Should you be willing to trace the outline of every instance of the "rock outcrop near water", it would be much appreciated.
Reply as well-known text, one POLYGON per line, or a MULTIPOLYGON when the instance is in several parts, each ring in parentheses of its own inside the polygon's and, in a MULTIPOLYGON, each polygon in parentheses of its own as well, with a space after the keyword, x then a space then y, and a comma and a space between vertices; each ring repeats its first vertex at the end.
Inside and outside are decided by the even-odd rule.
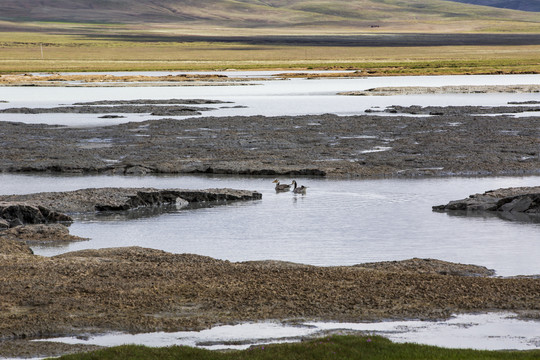
POLYGON ((59 222, 71 223, 73 219, 69 216, 53 210, 51 208, 37 204, 33 204, 24 202, 10 201, 7 202, 0 199, 0 229, 5 228, 9 228, 25 224, 43 224, 59 222))
POLYGON ((260 193, 252 191, 225 189, 192 190, 172 189, 134 188, 97 188, 63 192, 53 192, 19 195, 8 195, 0 196, 0 238, 29 243, 62 242, 87 240, 70 234, 67 227, 61 224, 50 224, 59 222, 69 225, 74 219, 65 213, 81 213, 111 211, 124 211, 147 207, 158 207, 171 204, 181 207, 191 204, 222 203, 234 201, 257 200, 263 198, 260 193))
POLYGON ((60 192, 49 192, 20 195, 8 195, 0 196, 0 201, 25 202, 52 209, 56 211, 68 213, 79 213, 101 211, 124 211, 144 207, 162 206, 168 204, 176 204, 184 206, 190 203, 223 202, 253 200, 261 199, 263 195, 254 191, 227 189, 190 190, 180 189, 129 188, 91 188, 72 191, 60 192))
POLYGON ((432 206, 434 210, 443 211, 451 211, 455 210, 464 211, 479 211, 523 213, 530 214, 540 214, 540 186, 534 187, 509 188, 487 191, 481 194, 474 194, 464 199, 451 201, 445 205, 432 206))

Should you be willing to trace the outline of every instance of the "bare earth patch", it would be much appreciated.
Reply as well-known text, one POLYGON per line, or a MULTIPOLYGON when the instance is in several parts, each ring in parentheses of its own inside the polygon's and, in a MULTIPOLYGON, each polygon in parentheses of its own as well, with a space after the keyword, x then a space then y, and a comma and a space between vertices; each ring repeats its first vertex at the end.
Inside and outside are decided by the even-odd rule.
MULTIPOLYGON (((336 267, 322 267, 274 262, 253 262, 235 263, 189 254, 172 254, 157 250, 129 247, 74 252, 48 258, 12 251, 0 254, 0 285, 1 289, 0 336, 5 341, 60 335, 73 335, 114 331, 139 332, 197 330, 219 324, 270 319, 293 320, 324 320, 351 321, 418 318, 423 319, 443 319, 454 313, 506 310, 527 312, 532 317, 540 311, 540 278, 497 278, 485 276, 486 269, 430 260, 414 259, 402 262, 336 267), (475 276, 469 276, 471 269, 475 276)), ((21 352, 26 347, 20 343, 21 352)))

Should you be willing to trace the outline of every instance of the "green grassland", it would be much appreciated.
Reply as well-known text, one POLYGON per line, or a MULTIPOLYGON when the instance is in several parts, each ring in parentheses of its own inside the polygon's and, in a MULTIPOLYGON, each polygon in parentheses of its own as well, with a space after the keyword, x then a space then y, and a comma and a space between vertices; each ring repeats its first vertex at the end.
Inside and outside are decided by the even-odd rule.
POLYGON ((503 43, 483 42, 482 38, 521 34, 535 37, 540 31, 540 13, 517 11, 438 0, 222 0, 204 2, 189 0, 170 1, 162 0, 102 0, 89 3, 85 0, 60 0, 53 3, 41 3, 37 0, 4 0, 0 7, 0 73, 84 71, 265 69, 365 69, 374 75, 433 74, 540 73, 540 42, 503 43), (401 44, 386 45, 388 37, 414 33, 437 36, 447 34, 478 36, 474 44, 438 43, 434 46, 408 39, 401 44), (346 38, 351 35, 374 40, 361 45, 350 45, 346 38), (285 38, 295 36, 296 40, 276 41, 275 37, 285 38), (317 42, 317 37, 326 37, 324 46, 317 42), (315 38, 307 42, 302 41, 304 37, 315 38))
POLYGON ((449 349, 413 344, 397 344, 379 336, 348 336, 333 336, 297 343, 268 345, 253 347, 247 350, 222 352, 205 350, 182 346, 176 346, 164 348, 152 348, 140 346, 121 346, 88 353, 62 356, 61 360, 126 359, 172 359, 225 360, 231 359, 240 360, 261 360, 265 359, 296 360, 356 359, 375 360, 465 360, 469 359, 480 360, 514 360, 539 359, 540 351, 484 351, 449 349))
POLYGON ((158 36, 148 40, 128 41, 121 35, 113 39, 67 34, 55 34, 35 32, 0 32, 0 73, 93 71, 208 70, 239 69, 358 69, 367 71, 373 75, 436 74, 540 73, 540 45, 452 46, 342 46, 337 40, 335 46, 299 45, 285 43, 269 44, 253 44, 239 40, 235 42, 220 42, 217 36, 214 41, 193 41, 177 42, 168 37, 162 39, 158 36))

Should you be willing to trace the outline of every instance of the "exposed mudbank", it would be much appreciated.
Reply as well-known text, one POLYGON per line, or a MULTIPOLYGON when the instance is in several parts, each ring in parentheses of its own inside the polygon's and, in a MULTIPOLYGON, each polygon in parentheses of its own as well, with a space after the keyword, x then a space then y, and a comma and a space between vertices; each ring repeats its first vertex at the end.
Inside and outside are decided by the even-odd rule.
POLYGON ((479 85, 475 86, 471 85, 463 85, 459 86, 447 85, 449 86, 432 87, 416 86, 394 87, 385 87, 373 88, 361 91, 352 91, 339 93, 339 95, 360 96, 382 96, 405 95, 432 94, 472 94, 503 93, 540 93, 540 85, 479 85))
POLYGON ((176 204, 185 205, 189 203, 241 201, 262 199, 262 195, 255 191, 224 189, 191 190, 175 189, 132 188, 92 188, 63 192, 48 192, 18 195, 0 195, 0 201, 11 202, 25 202, 52 209, 59 212, 72 213, 103 211, 123 211, 148 206, 160 206, 168 204, 176 204))
POLYGON ((0 86, 41 86, 50 87, 54 86, 71 87, 90 87, 94 86, 105 87, 109 86, 116 87, 155 86, 200 86, 209 85, 214 86, 225 85, 248 85, 245 79, 233 78, 220 74, 205 74, 188 73, 180 74, 159 76, 139 75, 87 74, 50 74, 46 75, 32 74, 8 74, 0 75, 0 86))
POLYGON ((0 337, 6 341, 63 335, 76 335, 114 331, 134 332, 197 330, 220 324, 270 319, 351 321, 418 318, 423 319, 443 319, 454 313, 508 310, 527 313, 531 317, 539 316, 540 308, 540 278, 497 278, 486 276, 490 272, 485 268, 442 262, 432 259, 414 259, 402 262, 333 267, 321 267, 272 261, 234 263, 196 255, 167 253, 162 251, 135 247, 79 251, 49 258, 32 255, 21 250, 0 247, 2 268, 0 275, 2 310, 0 314, 0 337))
POLYGON ((155 116, 189 116, 200 115, 205 111, 213 110, 213 108, 205 107, 193 107, 172 105, 166 106, 141 104, 141 105, 118 104, 113 106, 99 105, 101 106, 90 105, 68 106, 49 108, 14 108, 0 109, 0 113, 25 114, 55 114, 59 113, 68 114, 109 114, 113 113, 120 114, 149 114, 155 116))
POLYGON ((535 187, 507 188, 487 191, 482 194, 477 194, 471 195, 467 198, 460 200, 454 200, 445 205, 432 206, 434 210, 443 211, 483 211, 498 212, 521 213, 536 215, 540 215, 540 186, 535 187))
POLYGON ((164 119, 88 129, 66 128, 55 126, 0 122, 0 172, 63 172, 143 175, 153 173, 195 173, 296 176, 300 175, 350 177, 400 177, 475 175, 515 175, 536 174, 540 172, 540 139, 538 131, 540 127, 540 116, 509 117, 499 113, 539 112, 536 105, 487 108, 470 106, 434 107, 394 107, 386 109, 394 115, 362 115, 342 117, 329 114, 324 115, 267 117, 261 116, 239 117, 209 117, 178 120, 164 119))
POLYGON ((111 212, 134 210, 140 208, 154 208, 172 204, 178 207, 184 207, 190 204, 207 204, 225 203, 235 201, 257 200, 262 198, 260 192, 228 189, 191 190, 173 189, 131 188, 100 188, 98 189, 87 189, 65 192, 54 192, 19 195, 8 195, 0 196, 0 238, 29 243, 61 242, 87 240, 70 234, 65 224, 71 224, 72 218, 66 214, 73 213, 111 212))

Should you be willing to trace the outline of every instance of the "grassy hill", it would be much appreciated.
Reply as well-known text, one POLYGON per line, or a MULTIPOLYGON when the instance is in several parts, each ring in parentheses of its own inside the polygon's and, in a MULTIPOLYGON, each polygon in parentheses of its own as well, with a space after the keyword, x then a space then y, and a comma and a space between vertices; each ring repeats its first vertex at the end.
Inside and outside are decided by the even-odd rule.
MULTIPOLYGON (((125 24, 172 24, 210 26, 224 26, 230 28, 300 28, 304 27, 351 28, 384 28, 407 31, 411 29, 443 32, 470 31, 529 31, 531 23, 536 30, 540 23, 539 14, 466 4, 445 0, 203 0, 1 0, 0 5, 0 20, 20 22, 37 21, 125 24)), ((503 0, 491 0, 495 2, 503 0)))

